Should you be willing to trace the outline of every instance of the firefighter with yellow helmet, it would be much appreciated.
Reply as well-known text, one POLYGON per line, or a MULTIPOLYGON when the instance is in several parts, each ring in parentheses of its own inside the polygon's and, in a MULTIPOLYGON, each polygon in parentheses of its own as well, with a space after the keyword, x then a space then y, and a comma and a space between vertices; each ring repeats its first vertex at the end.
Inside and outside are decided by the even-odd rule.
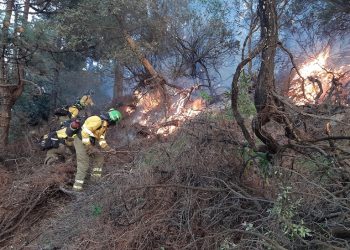
POLYGON ((54 114, 58 116, 60 121, 61 125, 68 120, 76 118, 79 116, 79 112, 89 106, 93 106, 94 104, 92 97, 92 93, 91 91, 81 97, 75 104, 61 108, 57 109, 54 114))
POLYGON ((89 164, 92 163, 92 170, 91 174, 92 178, 97 179, 101 177, 104 160, 103 152, 108 152, 112 153, 116 151, 107 144, 105 136, 106 136, 107 129, 110 125, 114 125, 122 119, 122 115, 119 111, 111 108, 108 112, 103 114, 99 116, 92 116, 86 119, 83 125, 82 125, 80 134, 74 138, 74 146, 76 151, 77 161, 77 171, 75 177, 75 182, 73 186, 73 191, 81 191, 89 168, 89 164))
POLYGON ((55 110, 54 115, 58 116, 59 124, 58 129, 55 125, 54 131, 44 136, 44 139, 54 140, 57 139, 59 143, 55 144, 55 146, 50 148, 46 148, 42 150, 47 150, 46 157, 44 161, 44 165, 50 165, 56 162, 61 158, 66 158, 66 156, 70 156, 74 153, 73 142, 73 138, 66 135, 66 129, 70 126, 81 125, 76 123, 80 123, 79 112, 89 106, 93 106, 94 104, 92 98, 93 93, 90 89, 90 91, 84 95, 74 104, 70 106, 62 107, 55 110))

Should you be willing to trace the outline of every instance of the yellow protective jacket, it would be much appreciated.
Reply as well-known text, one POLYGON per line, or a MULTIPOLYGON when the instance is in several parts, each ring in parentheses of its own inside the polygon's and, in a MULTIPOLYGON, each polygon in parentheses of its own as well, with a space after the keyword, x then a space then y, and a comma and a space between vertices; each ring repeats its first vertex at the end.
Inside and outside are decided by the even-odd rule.
POLYGON ((70 137, 67 133, 67 129, 69 128, 65 127, 61 129, 56 131, 57 137, 60 139, 64 140, 64 144, 68 146, 73 146, 73 138, 76 137, 76 133, 71 136, 70 137))
POLYGON ((56 131, 57 137, 60 139, 65 139, 69 136, 66 134, 66 130, 67 128, 65 127, 61 129, 56 131))
POLYGON ((68 115, 60 116, 59 115, 59 120, 62 126, 67 120, 69 120, 75 118, 77 118, 79 114, 80 110, 75 105, 71 105, 73 106, 68 107, 68 110, 69 114, 68 115))
POLYGON ((94 104, 91 96, 89 95, 84 95, 80 100, 79 102, 81 106, 80 105, 80 109, 77 106, 73 105, 68 108, 68 112, 69 111, 71 115, 70 119, 78 117, 79 111, 85 107, 88 106, 93 106, 94 104))
POLYGON ((107 121, 103 120, 98 116, 92 116, 88 118, 87 118, 84 123, 82 127, 81 133, 81 137, 83 144, 87 146, 92 144, 91 143, 90 137, 91 138, 96 142, 98 142, 101 148, 106 148, 108 145, 105 139, 105 135, 107 130, 108 125, 107 121))

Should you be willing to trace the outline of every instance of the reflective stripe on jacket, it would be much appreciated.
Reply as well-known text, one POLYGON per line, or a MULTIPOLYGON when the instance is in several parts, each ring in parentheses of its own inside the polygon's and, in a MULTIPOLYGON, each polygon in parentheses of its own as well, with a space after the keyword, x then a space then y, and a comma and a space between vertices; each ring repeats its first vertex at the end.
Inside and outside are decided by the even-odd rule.
POLYGON ((101 148, 104 148, 108 146, 108 145, 105 139, 105 135, 107 130, 108 124, 108 122, 103 120, 98 116, 92 116, 88 118, 87 118, 84 123, 82 127, 81 135, 82 141, 84 145, 89 145, 91 144, 90 137, 92 137, 97 141, 98 141, 101 148))

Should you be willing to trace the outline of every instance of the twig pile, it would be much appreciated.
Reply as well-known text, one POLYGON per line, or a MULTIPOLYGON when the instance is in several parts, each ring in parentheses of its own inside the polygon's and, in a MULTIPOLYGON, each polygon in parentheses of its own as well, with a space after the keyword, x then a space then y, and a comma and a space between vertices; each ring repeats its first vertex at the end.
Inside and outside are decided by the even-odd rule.
POLYGON ((58 199, 60 195, 59 193, 59 186, 70 181, 74 170, 73 166, 65 165, 57 165, 50 169, 46 169, 49 167, 42 167, 41 169, 37 169, 34 173, 28 174, 20 179, 11 183, 11 187, 2 193, 0 200, 1 207, 0 214, 0 246, 10 239, 14 237, 16 232, 20 229, 22 231, 28 230, 34 224, 42 219, 45 212, 45 207, 52 198, 58 199))

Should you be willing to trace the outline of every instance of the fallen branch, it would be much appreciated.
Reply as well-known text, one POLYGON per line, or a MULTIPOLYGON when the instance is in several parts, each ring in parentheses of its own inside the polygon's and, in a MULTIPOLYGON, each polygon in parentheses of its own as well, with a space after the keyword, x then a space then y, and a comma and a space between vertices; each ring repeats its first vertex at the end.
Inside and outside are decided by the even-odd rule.
POLYGON ((285 99, 285 97, 279 95, 275 92, 273 92, 274 97, 278 98, 278 100, 282 102, 282 103, 286 105, 294 111, 301 114, 302 115, 311 117, 324 120, 328 120, 340 123, 341 124, 348 126, 350 126, 350 124, 344 122, 340 120, 336 119, 326 116, 320 115, 316 115, 308 113, 302 111, 294 105, 290 103, 289 102, 289 101, 285 99))
POLYGON ((312 143, 321 141, 334 140, 350 140, 350 136, 331 136, 327 137, 319 138, 318 139, 306 141, 312 143))
POLYGON ((200 191, 209 192, 221 192, 228 191, 228 189, 215 188, 197 187, 189 186, 178 184, 155 184, 153 185, 135 186, 128 189, 126 191, 143 189, 148 188, 175 188, 188 189, 200 191))
POLYGON ((315 103, 317 106, 320 97, 322 96, 323 92, 322 84, 321 81, 311 76, 309 76, 308 79, 309 80, 312 82, 316 82, 320 90, 319 91, 316 97, 315 98, 315 103))
POLYGON ((170 126, 174 126, 178 127, 180 124, 180 120, 178 119, 174 119, 176 120, 173 120, 161 123, 155 127, 159 128, 157 129, 164 127, 170 126))
POLYGON ((285 47, 283 45, 281 41, 280 41, 277 43, 281 49, 287 53, 290 59, 294 69, 296 70, 296 72, 298 75, 302 80, 302 90, 304 98, 306 98, 305 89, 305 79, 301 74, 294 60, 294 58, 291 52, 285 47))

